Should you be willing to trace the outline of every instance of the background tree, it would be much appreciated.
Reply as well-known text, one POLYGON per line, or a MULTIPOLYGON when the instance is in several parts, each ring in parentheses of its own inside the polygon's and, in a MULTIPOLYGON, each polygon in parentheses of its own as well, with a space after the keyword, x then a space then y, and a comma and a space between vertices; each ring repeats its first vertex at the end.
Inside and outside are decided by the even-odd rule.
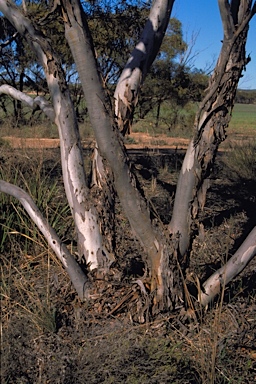
MULTIPOLYGON (((24 41, 21 37, 9 22, 8 20, 1 16, 0 20, 1 37, 2 42, 0 45, 1 52, 0 67, 0 71, 1 83, 6 83, 14 87, 17 87, 21 92, 24 90, 25 72, 27 65, 28 55, 26 58, 25 53, 24 41)), ((13 99, 13 114, 16 126, 19 122, 22 117, 22 106, 20 101, 13 99)), ((2 104, 4 109, 7 115, 7 109, 5 105, 4 100, 2 100, 2 104)))
POLYGON ((177 124, 179 116, 179 112, 184 109, 187 103, 192 102, 199 102, 202 97, 203 91, 206 87, 208 79, 207 75, 199 71, 191 69, 187 64, 188 60, 185 53, 190 49, 183 40, 181 23, 176 19, 171 19, 159 53, 153 63, 145 81, 142 87, 141 94, 138 103, 139 114, 140 118, 144 118, 146 114, 155 108, 156 110, 156 128, 159 122, 161 105, 168 100, 168 106, 172 105, 172 113, 169 117, 168 125, 169 129, 177 124))
MULTIPOLYGON (((110 203, 116 191, 124 212, 136 237, 142 245, 147 272, 141 282, 145 294, 149 291, 147 306, 151 307, 153 313, 177 308, 186 298, 186 287, 184 283, 184 276, 188 261, 194 223, 199 211, 204 206, 210 174, 219 144, 225 139, 225 131, 228 125, 234 102, 237 85, 243 69, 247 63, 245 48, 249 23, 256 10, 256 5, 250 1, 242 2, 238 1, 230 2, 219 0, 220 11, 223 23, 224 37, 222 50, 214 72, 210 79, 208 89, 196 115, 194 126, 195 134, 186 154, 178 181, 172 218, 167 230, 145 199, 133 171, 119 132, 118 128, 125 132, 132 123, 133 112, 139 95, 139 90, 159 49, 168 23, 173 1, 155 0, 139 42, 133 51, 118 82, 115 94, 115 115, 113 114, 109 98, 104 89, 98 68, 92 39, 85 13, 77 0, 64 0, 61 5, 65 27, 65 35, 70 47, 81 81, 91 122, 102 160, 94 162, 100 182, 96 187, 96 193, 92 193, 85 175, 79 134, 69 92, 60 62, 49 42, 42 33, 36 30, 30 20, 26 17, 9 1, 0 0, 0 10, 26 39, 35 53, 44 70, 51 96, 55 116, 54 120, 59 129, 63 175, 67 198, 69 202, 76 226, 80 257, 85 257, 89 267, 97 269, 108 266, 112 262, 111 251, 107 251, 106 242, 101 233, 99 221, 102 219, 96 209, 95 195, 99 202, 100 188, 104 190, 108 207, 113 207, 110 203), (115 117, 118 118, 119 127, 116 126, 115 117)), ((215 273, 204 285, 203 291, 198 287, 199 302, 205 305, 220 291, 221 287, 238 273, 256 254, 255 230, 251 231, 246 241, 223 269, 215 273)), ((86 286, 87 280, 80 272, 78 265, 74 263, 79 272, 72 280, 78 280, 79 294, 88 298, 90 294, 86 286)), ((0 181, 0 190, 18 197, 15 187, 0 181)), ((43 231, 54 250, 56 240, 49 231, 43 231)), ((62 253, 64 266, 69 262, 66 256, 62 253)), ((19 197, 21 201, 25 199, 22 193, 19 197)))
POLYGON ((255 104, 256 102, 256 91, 254 90, 238 90, 236 97, 236 101, 237 103, 246 104, 255 104))

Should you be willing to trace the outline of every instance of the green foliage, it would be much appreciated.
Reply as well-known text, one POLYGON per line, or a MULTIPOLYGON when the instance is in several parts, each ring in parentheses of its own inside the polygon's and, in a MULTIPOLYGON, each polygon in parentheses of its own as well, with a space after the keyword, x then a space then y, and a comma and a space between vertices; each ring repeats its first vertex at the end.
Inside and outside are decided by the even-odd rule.
MULTIPOLYGON (((132 50, 139 39, 142 30, 148 17, 150 4, 127 2, 107 0, 103 2, 96 1, 83 4, 92 36, 97 58, 104 83, 108 88, 110 93, 113 93, 114 86, 132 50)), ((179 20, 171 18, 163 42, 161 50, 143 86, 137 110, 140 118, 144 118, 151 110, 156 108, 156 126, 162 114, 162 104, 167 100, 172 100, 172 106, 174 110, 179 106, 183 106, 190 100, 199 100, 205 84, 206 75, 199 72, 193 72, 183 63, 182 59, 188 47, 183 38, 182 26, 179 20)), ((60 7, 57 7, 54 13, 47 15, 49 8, 44 2, 30 2, 27 6, 27 14, 34 24, 45 36, 51 39, 53 49, 61 58, 66 74, 78 119, 82 123, 87 117, 87 111, 83 98, 83 93, 78 80, 71 53, 65 39, 64 28, 60 7)), ((41 92, 48 94, 42 68, 36 62, 34 55, 24 39, 17 35, 12 45, 7 45, 3 50, 3 54, 0 60, 0 65, 3 69, 2 74, 2 83, 8 83, 22 90, 31 90, 36 93, 41 92)), ((13 116, 12 126, 24 125, 29 122, 34 124, 37 119, 41 119, 40 113, 27 112, 26 107, 21 107, 21 103, 13 100, 10 104, 8 97, 2 96, 1 103, 6 117, 13 116)), ((4 18, 0 18, 2 33, 2 41, 8 40, 13 34, 13 28, 4 18)), ((173 118, 170 126, 178 125, 173 118)))
POLYGON ((104 82, 111 84, 116 81, 120 75, 132 49, 137 42, 148 15, 148 6, 132 5, 127 4, 119 7, 117 2, 115 8, 110 6, 94 8, 94 11, 88 15, 88 22, 95 48, 98 62, 103 76, 104 82))
MULTIPOLYGON (((177 108, 186 106, 186 104, 192 101, 196 102, 201 100, 203 92, 207 85, 208 77, 202 72, 196 70, 192 71, 183 60, 183 58, 188 47, 186 43, 183 39, 182 26, 179 20, 173 18, 171 19, 158 56, 154 62, 146 79, 143 85, 137 108, 138 109, 140 118, 144 118, 149 112, 155 108, 158 110, 156 119, 156 126, 162 117, 162 106, 165 101, 169 100, 172 105, 175 116, 177 108)), ((177 126, 175 117, 171 124, 173 126, 177 126)))
POLYGON ((70 50, 65 38, 65 32, 64 25, 61 12, 59 8, 52 14, 47 15, 50 9, 45 2, 30 2, 27 8, 27 15, 33 23, 36 28, 40 29, 40 33, 41 33, 50 39, 53 51, 57 53, 65 66, 67 71, 68 67, 73 65, 73 58, 70 50), (37 27, 39 24, 39 28, 37 27))
POLYGON ((140 112, 137 108, 137 112, 135 115, 134 123, 132 129, 133 132, 145 132, 154 137, 156 135, 166 134, 169 136, 174 137, 191 138, 193 134, 193 125, 195 114, 195 103, 188 103, 183 108, 171 100, 162 101, 160 114, 158 116, 158 106, 152 106, 152 109, 148 111, 146 116, 140 119, 140 112))

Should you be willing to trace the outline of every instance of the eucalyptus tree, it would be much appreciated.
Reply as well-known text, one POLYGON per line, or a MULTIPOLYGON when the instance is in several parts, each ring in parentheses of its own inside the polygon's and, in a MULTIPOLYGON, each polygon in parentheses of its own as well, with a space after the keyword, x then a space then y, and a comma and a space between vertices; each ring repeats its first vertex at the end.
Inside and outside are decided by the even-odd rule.
MULTIPOLYGON (((145 295, 147 294, 144 284, 150 292, 147 302, 153 313, 163 310, 171 310, 183 305, 186 288, 184 278, 194 222, 205 203, 208 181, 219 145, 225 138, 234 102, 238 81, 248 60, 245 53, 245 47, 250 21, 256 11, 256 4, 249 0, 239 1, 218 0, 224 31, 223 45, 217 64, 195 118, 193 139, 189 145, 178 180, 172 217, 168 227, 163 224, 141 192, 119 130, 125 132, 130 126, 141 86, 159 50, 168 25, 174 0, 154 0, 139 41, 132 52, 119 79, 112 104, 103 86, 87 18, 79 0, 62 0, 44 19, 57 10, 61 11, 65 30, 65 35, 78 71, 97 144, 93 165, 94 173, 93 186, 89 184, 84 168, 81 144, 77 122, 60 60, 54 51, 49 40, 11 0, 0 0, 0 10, 27 42, 35 53, 44 71, 51 97, 51 105, 47 104, 45 109, 58 127, 59 131, 63 177, 67 198, 71 208, 77 233, 79 258, 85 258, 88 268, 107 271, 116 255, 112 240, 102 234, 101 225, 103 220, 108 221, 110 226, 114 218, 113 214, 115 194, 117 194, 123 210, 129 221, 133 234, 139 241, 144 250, 146 268, 145 275, 139 283, 145 295)), ((62 261, 82 299, 90 298, 90 285, 78 264, 49 228, 25 192, 4 181, 0 181, 0 191, 11 194, 19 199, 46 237, 50 245, 62 261)), ((202 289, 198 285, 198 301, 204 306, 237 274, 241 271, 256 254, 256 229, 254 228, 242 245, 224 267, 206 281, 202 289)), ((46 106, 43 99, 32 101, 21 92, 2 86, 0 92, 8 92, 28 103, 46 106)))

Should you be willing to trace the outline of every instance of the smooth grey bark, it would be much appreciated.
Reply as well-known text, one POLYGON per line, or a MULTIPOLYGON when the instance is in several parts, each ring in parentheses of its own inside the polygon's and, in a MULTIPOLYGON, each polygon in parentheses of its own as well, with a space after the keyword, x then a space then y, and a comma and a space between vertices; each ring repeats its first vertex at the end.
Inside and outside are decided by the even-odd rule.
MULTIPOLYGON (((104 91, 98 70, 91 38, 87 23, 83 16, 83 12, 81 8, 80 3, 76 0, 65 1, 63 1, 67 16, 65 20, 65 29, 66 37, 72 52, 77 68, 82 85, 90 118, 94 131, 98 147, 103 159, 107 159, 114 174, 115 185, 120 199, 124 204, 124 210, 132 213, 128 215, 133 223, 132 226, 136 233, 136 228, 141 221, 141 217, 138 211, 144 212, 145 217, 149 218, 148 209, 145 210, 145 203, 136 189, 134 183, 133 176, 130 170, 129 160, 121 139, 115 125, 109 101, 104 91)), ((149 224, 148 219, 144 219, 147 230, 143 229, 142 234, 138 236, 143 244, 144 235, 151 225, 147 226, 149 224)))
POLYGON ((256 255, 256 227, 254 227, 240 247, 224 266, 217 270, 204 284, 198 295, 198 299, 199 303, 203 306, 207 306, 221 291, 235 277, 244 270, 244 269, 248 264, 256 255))
POLYGON ((135 107, 137 103, 139 90, 161 46, 169 21, 174 1, 175 0, 155 0, 152 5, 148 19, 143 30, 139 41, 132 52, 122 73, 117 84, 114 95, 115 103, 115 114, 119 128, 123 135, 130 133, 130 129, 132 122, 135 107))
POLYGON ((48 243, 50 247, 55 253, 65 269, 69 276, 77 292, 80 299, 83 300, 89 297, 89 283, 88 279, 73 256, 69 251, 65 245, 61 242, 54 229, 50 227, 47 221, 43 216, 37 207, 32 199, 25 191, 18 187, 12 184, 6 182, 0 179, 0 192, 8 194, 14 197, 19 200, 30 217, 32 221, 36 224, 38 228, 44 236, 48 243))
POLYGON ((69 203, 74 220, 78 239, 78 252, 81 258, 84 256, 91 269, 97 268, 100 265, 98 260, 103 258, 108 254, 103 244, 103 242, 96 210, 93 205, 88 202, 89 190, 86 183, 84 168, 81 142, 76 118, 69 92, 61 65, 60 61, 52 50, 49 42, 20 11, 10 0, 0 0, 0 10, 5 16, 10 21, 20 34, 24 36, 31 48, 36 54, 39 62, 43 67, 51 96, 53 107, 55 114, 55 122, 58 128, 60 141, 62 172, 66 195, 69 203))
MULTIPOLYGON (((157 290, 157 296, 160 302, 165 295, 165 305, 168 300, 167 295, 177 296, 177 289, 178 284, 174 277, 170 278, 163 275, 163 269, 169 262, 169 256, 172 252, 167 239, 160 231, 156 231, 151 222, 149 209, 145 200, 136 187, 137 183, 131 170, 131 166, 122 140, 119 131, 116 126, 114 117, 107 97, 104 91, 97 67, 91 35, 80 4, 79 0, 64 0, 63 3, 65 14, 64 16, 66 37, 74 58, 82 85, 85 97, 89 115, 101 156, 108 163, 113 174, 114 184, 123 209, 130 223, 132 229, 135 235, 143 247, 148 257, 147 261, 151 275, 151 291, 157 290), (176 286, 175 290, 172 285, 176 286)), ((169 271, 169 275, 174 273, 169 271)))
POLYGON ((230 7, 230 3, 224 0, 219 0, 219 4, 222 20, 224 32, 224 36, 222 48, 214 72, 209 81, 209 85, 205 96, 199 107, 194 123, 195 135, 188 148, 178 180, 175 198, 173 214, 169 227, 170 234, 179 237, 179 253, 184 256, 190 245, 191 237, 191 226, 192 222, 196 217, 199 209, 204 207, 209 182, 208 177, 211 171, 219 145, 226 137, 226 132, 231 116, 237 87, 242 71, 245 67, 248 61, 245 52, 245 47, 250 18, 255 14, 254 8, 256 7, 251 8, 252 1, 240 1, 237 7, 230 7))

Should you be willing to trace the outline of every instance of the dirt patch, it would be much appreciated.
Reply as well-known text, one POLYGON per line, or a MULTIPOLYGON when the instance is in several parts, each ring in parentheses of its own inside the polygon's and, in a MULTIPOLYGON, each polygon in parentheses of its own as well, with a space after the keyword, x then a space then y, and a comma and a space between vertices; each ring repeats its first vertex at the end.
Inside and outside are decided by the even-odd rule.
MULTIPOLYGON (((174 148, 183 149, 187 148, 190 139, 175 138, 169 137, 165 135, 161 135, 154 137, 144 133, 132 133, 127 139, 126 147, 130 149, 145 148, 174 148)), ((57 148, 61 145, 59 139, 41 138, 22 138, 16 137, 6 136, 1 138, 8 143, 13 148, 57 148)), ((92 143, 94 139, 88 139, 82 141, 83 146, 86 147, 92 143)))
POLYGON ((44 148, 57 148, 61 145, 58 143, 60 143, 59 139, 36 138, 23 138, 7 136, 2 138, 2 140, 6 141, 11 147, 16 149, 29 148, 33 148, 37 149, 44 148))

